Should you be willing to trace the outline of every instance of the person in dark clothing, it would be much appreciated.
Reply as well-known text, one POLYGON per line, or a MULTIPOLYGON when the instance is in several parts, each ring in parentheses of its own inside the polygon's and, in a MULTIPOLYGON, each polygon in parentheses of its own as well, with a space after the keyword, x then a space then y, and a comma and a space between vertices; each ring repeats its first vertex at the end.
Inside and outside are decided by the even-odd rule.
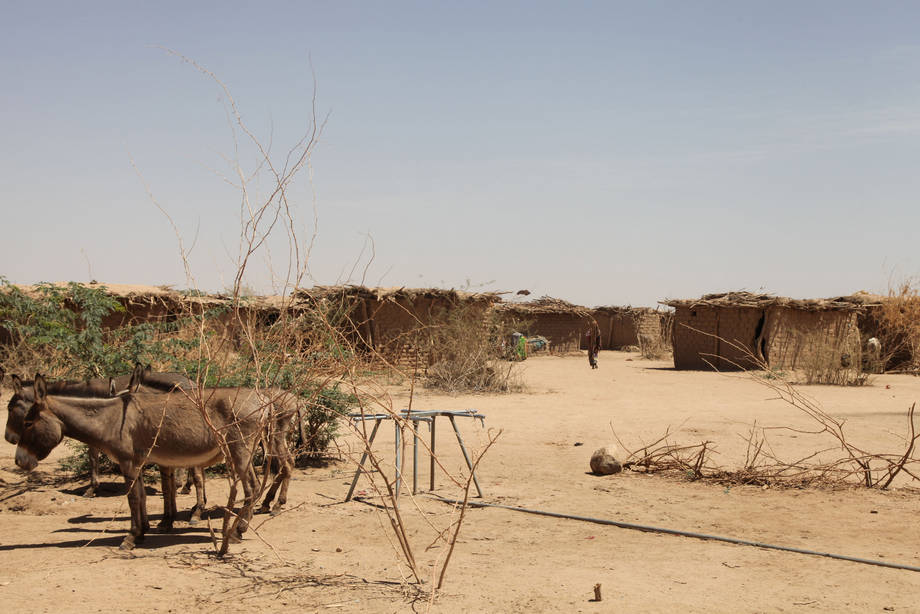
POLYGON ((588 338, 588 356, 589 364, 593 370, 598 368, 597 359, 601 346, 601 339, 600 330, 598 324, 594 321, 586 334, 588 338))

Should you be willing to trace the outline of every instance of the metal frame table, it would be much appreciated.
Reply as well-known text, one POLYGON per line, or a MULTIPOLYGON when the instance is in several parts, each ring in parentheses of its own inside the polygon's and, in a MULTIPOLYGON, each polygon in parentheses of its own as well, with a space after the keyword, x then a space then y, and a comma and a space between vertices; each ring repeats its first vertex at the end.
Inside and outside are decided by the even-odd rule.
POLYGON ((415 411, 402 410, 397 414, 372 414, 354 413, 347 415, 356 423, 371 420, 375 421, 368 443, 357 468, 345 500, 350 501, 359 478, 380 425, 383 420, 394 420, 395 434, 396 466, 396 480, 395 491, 398 498, 402 479, 401 470, 402 452, 401 425, 393 419, 397 417, 413 421, 415 428, 413 428, 413 483, 412 490, 413 496, 417 491, 418 467, 418 422, 425 422, 429 424, 430 432, 430 490, 434 491, 435 485, 436 417, 446 416, 450 421, 466 463, 470 471, 479 497, 483 498, 483 494, 462 437, 455 421, 455 417, 466 417, 480 420, 483 427, 485 416, 480 414, 474 408, 464 410, 429 410, 415 411))

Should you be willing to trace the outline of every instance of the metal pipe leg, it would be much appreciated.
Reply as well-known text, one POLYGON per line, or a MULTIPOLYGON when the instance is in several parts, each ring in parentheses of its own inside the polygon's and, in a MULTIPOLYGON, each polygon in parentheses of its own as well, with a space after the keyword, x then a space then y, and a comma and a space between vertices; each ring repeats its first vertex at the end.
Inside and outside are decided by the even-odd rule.
POLYGON ((418 422, 414 420, 411 424, 413 433, 413 476, 412 493, 414 496, 417 492, 418 472, 418 435, 417 430, 418 422))
POLYGON ((483 494, 475 474, 471 461, 459 430, 456 425, 455 420, 453 415, 448 415, 449 418, 454 430, 467 465, 471 472, 471 475, 473 480, 479 497, 482 498, 483 494))
POLYGON ((430 447, 430 491, 435 491, 435 473, 436 459, 435 454, 436 432, 435 428, 437 416, 432 416, 430 424, 430 436, 431 440, 430 447))
POLYGON ((376 420, 370 437, 367 443, 367 447, 364 452, 357 468, 352 482, 345 500, 346 502, 351 500, 357 482, 367 458, 369 454, 369 451, 381 422, 381 419, 376 420))
POLYGON ((402 446, 401 438, 402 430, 398 421, 394 419, 395 431, 396 465, 396 471, 395 494, 396 498, 398 499, 400 493, 402 460, 401 450, 402 446))

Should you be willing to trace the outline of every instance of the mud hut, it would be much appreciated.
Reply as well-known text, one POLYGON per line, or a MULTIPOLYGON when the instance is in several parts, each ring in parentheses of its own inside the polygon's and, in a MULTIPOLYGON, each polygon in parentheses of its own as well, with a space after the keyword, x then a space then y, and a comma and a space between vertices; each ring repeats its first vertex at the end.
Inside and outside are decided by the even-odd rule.
POLYGON ((497 303, 493 309, 507 322, 516 321, 527 336, 544 336, 549 342, 549 352, 562 354, 581 350, 585 333, 595 320, 592 310, 560 299, 545 296, 535 300, 522 303, 497 303))
POLYGON ((654 339, 656 344, 660 344, 662 337, 662 315, 670 312, 662 312, 645 307, 602 306, 592 310, 592 314, 601 329, 603 349, 610 350, 619 350, 641 346, 640 337, 647 340, 654 339))
POLYGON ((350 337, 357 347, 372 355, 378 355, 388 362, 405 367, 425 369, 433 359, 431 335, 431 326, 442 323, 452 315, 481 323, 490 306, 500 300, 499 293, 478 293, 432 288, 419 289, 405 288, 372 288, 355 285, 341 286, 318 286, 296 291, 296 298, 303 303, 315 304, 334 314, 336 325, 350 337))
POLYGON ((706 295, 699 299, 662 301, 675 309, 672 338, 674 363, 676 369, 729 370, 757 368, 761 362, 771 368, 783 370, 851 368, 859 365, 861 347, 857 319, 866 306, 850 297, 800 300, 741 291, 706 295))

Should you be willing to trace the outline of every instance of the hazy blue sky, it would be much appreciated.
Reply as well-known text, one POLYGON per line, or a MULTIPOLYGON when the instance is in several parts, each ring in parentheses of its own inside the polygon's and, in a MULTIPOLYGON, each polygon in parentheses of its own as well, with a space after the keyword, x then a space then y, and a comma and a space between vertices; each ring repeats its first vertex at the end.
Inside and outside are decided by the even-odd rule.
MULTIPOLYGON (((240 196, 212 170, 227 172, 234 145, 219 87, 157 46, 174 49, 215 72, 229 87, 249 125, 281 155, 307 128, 312 87, 310 57, 316 73, 318 110, 330 118, 312 159, 319 230, 309 269, 316 283, 360 281, 367 261, 366 238, 372 236, 377 250, 364 281, 369 285, 461 287, 468 282, 494 290, 528 289, 586 305, 641 304, 732 289, 762 290, 797 297, 829 296, 860 290, 884 290, 889 282, 920 271, 920 2, 842 2, 822 2, 59 2, 0 2, 0 193, 4 222, 0 274, 15 282, 67 280, 186 285, 174 234, 166 218, 151 202, 131 162, 132 158, 161 205, 173 216, 192 252, 192 266, 202 288, 213 291, 230 283, 239 235, 240 196)), ((300 219, 312 229, 311 186, 304 172, 292 188, 300 219)), ((267 258, 262 255, 250 268, 249 284, 270 292, 267 258)), ((271 258, 276 269, 286 256, 277 244, 271 258)))

